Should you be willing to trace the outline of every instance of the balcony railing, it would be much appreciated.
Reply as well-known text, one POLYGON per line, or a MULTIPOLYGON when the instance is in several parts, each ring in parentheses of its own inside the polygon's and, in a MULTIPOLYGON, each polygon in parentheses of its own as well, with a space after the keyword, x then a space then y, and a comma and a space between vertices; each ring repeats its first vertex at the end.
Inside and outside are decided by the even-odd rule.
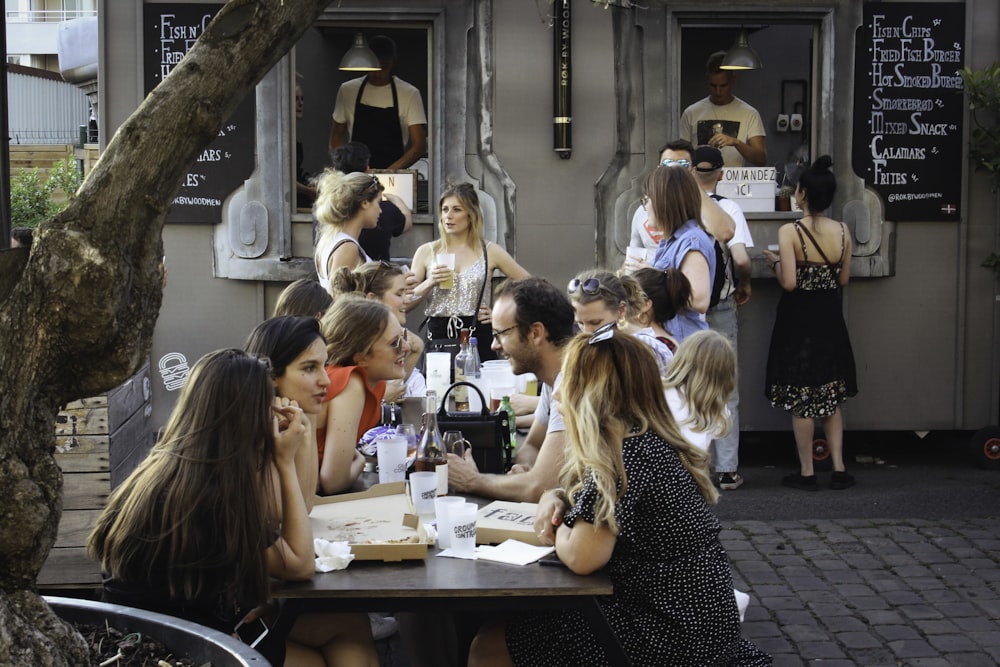
POLYGON ((6 21, 8 24, 13 23, 48 23, 59 22, 72 19, 96 16, 96 10, 13 10, 6 12, 6 21))

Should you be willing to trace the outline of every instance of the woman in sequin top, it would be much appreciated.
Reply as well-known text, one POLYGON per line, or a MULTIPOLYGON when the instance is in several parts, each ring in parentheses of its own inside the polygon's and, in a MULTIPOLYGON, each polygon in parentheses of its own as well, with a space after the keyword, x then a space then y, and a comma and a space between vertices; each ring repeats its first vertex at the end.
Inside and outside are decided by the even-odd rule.
POLYGON ((440 220, 438 226, 440 237, 419 247, 414 256, 412 269, 417 280, 409 310, 426 298, 427 334, 429 340, 457 338, 460 328, 467 327, 477 339, 481 360, 496 358, 490 347, 492 340, 490 300, 492 291, 489 280, 497 269, 510 278, 520 279, 530 276, 504 248, 483 238, 483 219, 474 185, 467 183, 460 183, 447 187, 439 199, 440 220), (440 253, 455 254, 454 272, 435 260, 440 253), (452 289, 442 288, 441 282, 454 278, 452 289))

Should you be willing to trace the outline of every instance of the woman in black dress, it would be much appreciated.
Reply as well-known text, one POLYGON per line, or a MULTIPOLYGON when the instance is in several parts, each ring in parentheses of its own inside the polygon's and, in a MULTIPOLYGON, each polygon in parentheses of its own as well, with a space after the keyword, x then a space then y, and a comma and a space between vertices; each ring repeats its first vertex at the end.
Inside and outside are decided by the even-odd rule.
MULTIPOLYGON (((750 667, 771 665, 771 658, 742 637, 729 563, 718 537, 721 526, 709 507, 718 497, 709 475, 707 455, 684 440, 669 412, 654 358, 645 344, 610 325, 577 337, 566 345, 559 395, 566 425, 566 461, 561 480, 566 487, 543 493, 534 525, 542 543, 555 545, 557 555, 573 573, 587 574, 603 568, 613 583, 613 595, 597 601, 631 663, 637 667, 689 666, 750 667)), ((592 667, 611 663, 579 610, 522 615, 502 625, 491 625, 478 634, 470 654, 469 667, 501 665, 592 667)))
POLYGON ((854 485, 854 478, 846 472, 843 457, 843 425, 840 404, 857 393, 854 357, 842 312, 841 289, 848 284, 850 274, 851 236, 846 225, 822 214, 832 201, 836 188, 830 156, 821 156, 801 177, 795 192, 796 201, 807 214, 797 221, 779 228, 779 255, 765 250, 766 261, 775 272, 779 285, 784 289, 777 310, 768 359, 765 392, 772 405, 790 411, 801 471, 787 475, 781 482, 786 486, 810 491, 818 489, 813 463, 814 419, 821 419, 832 459, 833 471, 830 486, 834 489, 844 489, 854 485))

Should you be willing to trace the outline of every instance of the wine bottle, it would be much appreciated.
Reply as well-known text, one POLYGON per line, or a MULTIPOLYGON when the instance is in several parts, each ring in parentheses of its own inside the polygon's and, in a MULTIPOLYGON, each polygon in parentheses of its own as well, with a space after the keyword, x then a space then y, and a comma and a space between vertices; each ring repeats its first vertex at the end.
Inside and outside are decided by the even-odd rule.
MULTIPOLYGON (((460 382, 467 381, 466 369, 471 356, 470 349, 470 330, 467 328, 462 328, 459 335, 460 347, 454 361, 454 377, 456 383, 460 382)), ((454 398, 456 411, 465 412, 470 409, 469 400, 468 387, 464 386, 458 386, 453 389, 451 394, 454 398)))
POLYGON ((437 495, 446 495, 448 488, 448 472, 447 455, 437 423, 437 399, 436 392, 432 390, 426 390, 426 411, 424 415, 424 425, 417 448, 415 466, 416 472, 431 471, 437 472, 438 488, 437 495))

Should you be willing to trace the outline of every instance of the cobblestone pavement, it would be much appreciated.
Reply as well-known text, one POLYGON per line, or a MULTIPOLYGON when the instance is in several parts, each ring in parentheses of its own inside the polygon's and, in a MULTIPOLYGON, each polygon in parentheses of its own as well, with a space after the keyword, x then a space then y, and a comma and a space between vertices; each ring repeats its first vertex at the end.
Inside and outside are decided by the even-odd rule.
POLYGON ((752 596, 743 627, 745 636, 773 655, 775 667, 796 667, 804 665, 882 667, 994 667, 1000 663, 1000 518, 976 518, 955 520, 853 519, 768 521, 725 520, 722 539, 731 560, 735 586, 752 596))

